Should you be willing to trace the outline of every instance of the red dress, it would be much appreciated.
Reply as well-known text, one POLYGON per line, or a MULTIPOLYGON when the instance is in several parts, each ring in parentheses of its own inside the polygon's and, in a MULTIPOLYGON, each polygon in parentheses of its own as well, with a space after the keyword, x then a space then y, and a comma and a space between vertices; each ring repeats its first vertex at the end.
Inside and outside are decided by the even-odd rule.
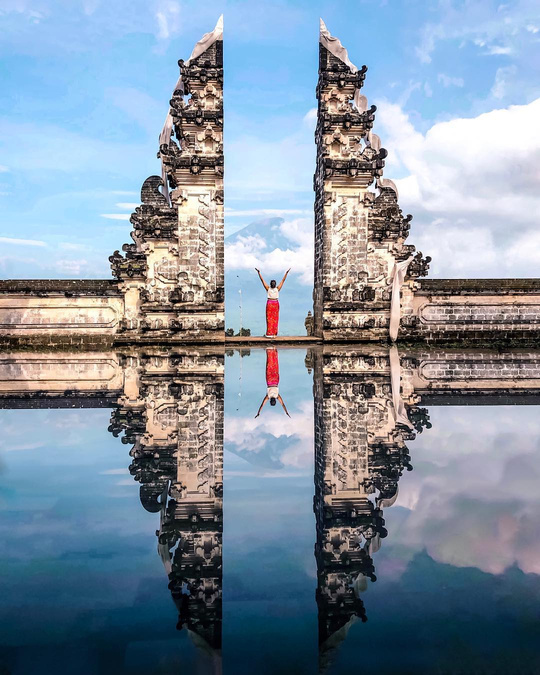
POLYGON ((275 298, 268 297, 266 308, 266 336, 277 336, 278 332, 279 314, 279 301, 277 298, 278 293, 276 289, 269 288, 268 294, 275 294, 275 298))

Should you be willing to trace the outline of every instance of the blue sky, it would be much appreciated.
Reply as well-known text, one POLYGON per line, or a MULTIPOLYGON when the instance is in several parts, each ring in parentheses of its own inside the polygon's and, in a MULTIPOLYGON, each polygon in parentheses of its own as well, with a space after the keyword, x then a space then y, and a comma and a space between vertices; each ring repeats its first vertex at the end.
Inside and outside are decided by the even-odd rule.
MULTIPOLYGON (((138 202, 140 186, 147 176, 159 172, 156 143, 178 73, 177 58, 188 58, 194 43, 225 13, 225 125, 227 234, 268 215, 283 215, 287 257, 308 292, 310 282, 314 152, 313 137, 319 15, 348 48, 352 62, 369 67, 364 94, 379 106, 375 128, 389 152, 385 176, 398 179, 402 208, 415 216, 409 242, 433 257, 432 276, 537 276, 540 253, 537 215, 540 211, 540 127, 540 5, 534 0, 501 3, 479 0, 472 2, 242 1, 194 3, 185 0, 123 1, 3 0, 0 7, 1 95, 0 102, 0 274, 4 277, 109 277, 108 255, 129 239, 129 214, 138 202)), ((250 266, 254 255, 269 275, 278 274, 283 260, 256 238, 228 247, 226 260, 229 270, 250 266)))

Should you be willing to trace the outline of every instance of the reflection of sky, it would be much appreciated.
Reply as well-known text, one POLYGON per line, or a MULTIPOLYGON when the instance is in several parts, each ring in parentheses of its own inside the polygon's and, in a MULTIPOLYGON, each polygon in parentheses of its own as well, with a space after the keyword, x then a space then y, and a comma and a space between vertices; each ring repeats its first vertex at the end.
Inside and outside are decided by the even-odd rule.
POLYGON ((225 673, 316 673, 317 655, 316 569, 313 553, 315 526, 312 507, 313 493, 313 421, 312 378, 304 367, 305 349, 279 349, 280 381, 279 390, 292 418, 287 417, 279 404, 272 408, 268 403, 256 420, 255 415, 266 393, 265 351, 257 349, 242 359, 237 352, 226 360, 224 523, 224 583, 223 636, 225 673))
POLYGON ((0 671, 23 675, 44 672, 89 674, 123 672, 148 674, 158 661, 177 672, 181 656, 184 662, 193 663, 194 651, 187 639, 175 630, 177 615, 167 587, 167 580, 156 552, 156 518, 140 506, 137 486, 127 469, 130 462, 128 447, 107 432, 110 410, 0 410, 0 422, 3 432, 0 454, 0 671))
POLYGON ((540 493, 540 423, 536 406, 482 407, 431 407, 429 411, 433 426, 408 445, 414 470, 404 474, 399 483, 400 494, 394 506, 384 511, 388 533, 380 551, 374 556, 377 579, 364 596, 369 622, 354 625, 335 657, 329 673, 345 673, 363 642, 371 646, 361 654, 364 668, 376 667, 378 673, 536 673, 540 671, 538 644, 540 593, 539 561, 540 493))
MULTIPOLYGON (((388 533, 374 559, 377 579, 363 596, 369 622, 355 624, 330 661, 328 673, 356 672, 360 667, 380 673, 539 673, 537 638, 539 625, 540 424, 536 406, 430 408, 432 427, 408 445, 414 470, 402 475, 397 503, 384 511, 388 533)), ((157 514, 148 514, 139 503, 138 485, 129 474, 129 448, 107 432, 110 410, 1 410, 0 456, 0 667, 15 675, 39 672, 78 673, 208 673, 208 666, 184 633, 175 631, 177 615, 156 549, 157 514)), ((226 358, 224 486, 223 673, 317 673, 316 567, 313 552, 316 533, 313 512, 313 421, 312 380, 304 365, 305 350, 280 350, 280 391, 292 417, 267 404, 258 419, 254 418, 266 391, 264 350, 254 350, 242 359, 237 352, 226 358)))
POLYGON ((306 352, 302 349, 279 349, 280 380, 279 391, 291 417, 287 417, 278 401, 274 408, 267 402, 258 419, 254 418, 267 392, 265 376, 266 356, 264 349, 254 349, 248 356, 240 357, 239 352, 226 359, 226 397, 225 401, 226 419, 224 432, 226 460, 228 464, 228 478, 237 470, 242 476, 249 472, 255 481, 272 477, 283 479, 287 477, 301 475, 313 477, 313 422, 312 377, 308 374, 304 364, 306 352))

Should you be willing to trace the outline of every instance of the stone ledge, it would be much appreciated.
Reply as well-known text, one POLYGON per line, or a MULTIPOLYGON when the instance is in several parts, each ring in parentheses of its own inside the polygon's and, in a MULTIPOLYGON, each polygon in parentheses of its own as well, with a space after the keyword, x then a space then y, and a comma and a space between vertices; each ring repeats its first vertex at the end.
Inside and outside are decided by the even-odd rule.
POLYGON ((8 280, 0 280, 0 294, 11 294, 15 293, 29 295, 39 297, 39 294, 63 294, 67 297, 74 296, 121 296, 118 285, 118 281, 114 280, 74 279, 12 279, 8 280))
POLYGON ((38 331, 31 332, 27 335, 0 335, 0 352, 6 352, 14 349, 26 351, 31 350, 46 351, 64 348, 68 350, 99 351, 110 350, 114 340, 114 335, 98 333, 92 335, 81 333, 68 333, 63 335, 58 333, 53 333, 49 334, 38 331))
POLYGON ((416 281, 419 287, 414 295, 491 295, 540 294, 540 278, 526 278, 522 279, 424 279, 416 281))

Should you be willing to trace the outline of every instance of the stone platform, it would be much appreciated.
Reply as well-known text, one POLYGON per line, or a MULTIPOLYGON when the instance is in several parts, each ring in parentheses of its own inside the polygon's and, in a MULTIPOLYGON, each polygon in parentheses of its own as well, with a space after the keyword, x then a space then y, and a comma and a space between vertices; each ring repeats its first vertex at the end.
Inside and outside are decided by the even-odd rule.
POLYGON ((225 337, 225 344, 228 345, 232 344, 241 346, 244 345, 251 345, 268 346, 275 344, 282 348, 291 345, 310 345, 322 343, 322 339, 315 336, 279 336, 275 338, 269 338, 262 336, 234 336, 234 337, 225 337))

